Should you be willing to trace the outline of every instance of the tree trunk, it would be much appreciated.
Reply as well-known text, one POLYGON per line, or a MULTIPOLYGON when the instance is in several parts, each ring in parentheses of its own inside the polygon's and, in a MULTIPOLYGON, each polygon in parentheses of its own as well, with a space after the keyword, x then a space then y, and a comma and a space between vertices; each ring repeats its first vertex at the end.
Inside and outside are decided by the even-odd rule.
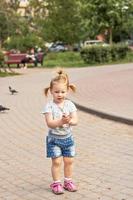
POLYGON ((2 47, 2 41, 0 39, 0 50, 2 47))
POLYGON ((109 43, 111 46, 113 41, 112 40, 113 36, 112 29, 110 26, 109 31, 109 43))

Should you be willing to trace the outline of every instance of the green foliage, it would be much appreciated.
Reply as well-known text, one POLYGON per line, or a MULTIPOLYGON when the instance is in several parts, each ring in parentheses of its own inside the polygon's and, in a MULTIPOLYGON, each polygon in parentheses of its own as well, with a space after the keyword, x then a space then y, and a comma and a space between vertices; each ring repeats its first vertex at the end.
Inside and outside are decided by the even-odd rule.
POLYGON ((6 37, 8 36, 8 22, 7 18, 6 13, 0 11, 0 41, 2 45, 3 40, 7 38, 6 37))
POLYGON ((10 0, 8 3, 9 7, 15 11, 16 13, 18 8, 19 8, 20 0, 10 0))
POLYGON ((88 22, 87 24, 91 32, 90 37, 93 32, 94 32, 93 37, 100 33, 105 33, 109 35, 109 41, 111 45, 113 39, 113 35, 116 30, 116 29, 120 31, 125 24, 132 18, 133 14, 133 0, 102 0, 102 3, 101 0, 81 0, 83 5, 82 10, 82 16, 85 20, 85 23, 88 22))
POLYGON ((93 64, 108 63, 115 61, 118 61, 124 59, 126 57, 127 53, 129 50, 127 45, 121 44, 113 44, 115 45, 107 46, 94 46, 86 48, 83 48, 81 51, 81 56, 85 62, 89 64, 93 64))
POLYGON ((36 46, 42 47, 43 44, 41 38, 39 38, 33 34, 28 34, 22 37, 23 36, 15 36, 11 37, 9 41, 7 41, 5 45, 8 50, 12 49, 16 49, 21 51, 22 52, 26 52, 27 50, 32 48, 36 46))
POLYGON ((2 51, 0 49, 0 67, 3 67, 4 59, 4 55, 2 51))
POLYGON ((53 53, 48 53, 44 59, 44 67, 80 67, 87 66, 87 63, 86 65, 81 57, 79 52, 65 52, 55 53, 51 52, 53 53))
POLYGON ((13 0, 9 1, 0 1, 0 42, 2 47, 4 41, 10 36, 16 32, 17 26, 19 23, 18 13, 17 15, 16 13, 16 9, 17 11, 19 1, 17 0, 13 1, 13 0))
POLYGON ((38 5, 38 9, 39 9, 41 13, 42 8, 44 10, 45 14, 47 9, 47 13, 45 17, 39 16, 37 16, 35 21, 37 25, 40 28, 41 36, 45 39, 43 40, 51 42, 56 41, 61 41, 67 43, 72 44, 78 41, 79 41, 80 35, 80 28, 81 30, 80 21, 80 16, 78 8, 78 1, 74 0, 73 1, 71 0, 50 0, 45 1, 46 5, 44 5, 40 4, 40 8, 38 5))
POLYGON ((9 76, 20 75, 19 73, 13 72, 4 71, 0 71, 0 77, 5 77, 9 76))
POLYGON ((23 48, 21 44, 18 45, 18 37, 22 38, 28 35, 33 33, 39 38, 41 37, 45 42, 49 42, 60 41, 70 44, 78 43, 78 42, 86 40, 88 38, 94 39, 99 33, 105 34, 107 40, 111 43, 113 39, 113 41, 117 42, 123 39, 128 39, 126 38, 132 37, 133 23, 133 0, 81 0, 42 0, 28 0, 29 4, 25 11, 26 15, 25 17, 22 17, 16 12, 19 6, 20 0, 16 0, 4 1, 0 0, 0 46, 4 46, 5 43, 11 36, 11 40, 14 36, 16 38, 16 42, 19 47, 23 48), (34 16, 32 12, 32 11, 34 11, 34 16))

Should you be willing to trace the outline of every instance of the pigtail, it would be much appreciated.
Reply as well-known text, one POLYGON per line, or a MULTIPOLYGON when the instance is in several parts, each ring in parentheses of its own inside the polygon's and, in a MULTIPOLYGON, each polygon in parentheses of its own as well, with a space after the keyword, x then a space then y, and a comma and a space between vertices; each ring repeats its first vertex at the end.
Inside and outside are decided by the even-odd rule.
POLYGON ((62 68, 58 68, 57 73, 58 74, 57 79, 58 81, 62 81, 63 79, 63 81, 67 86, 67 88, 73 90, 71 91, 76 92, 76 86, 73 84, 69 84, 69 78, 67 73, 65 72, 64 71, 62 68))
POLYGON ((57 67, 55 71, 56 74, 60 75, 64 73, 64 72, 63 68, 59 67, 57 67))
POLYGON ((62 69, 58 69, 57 73, 59 76, 65 73, 63 71, 62 69))
POLYGON ((67 73, 66 74, 62 68, 58 68, 57 71, 56 71, 58 75, 57 76, 55 79, 55 80, 62 81, 65 83, 67 84, 65 85, 69 85, 69 79, 67 73))
POLYGON ((48 92, 50 89, 50 87, 48 87, 44 89, 44 93, 46 97, 48 96, 48 92))
POLYGON ((68 90, 70 89, 74 92, 76 92, 76 86, 73 84, 69 84, 69 78, 67 72, 66 74, 62 68, 58 68, 56 71, 56 74, 52 80, 51 79, 50 86, 44 89, 44 93, 47 98, 49 90, 51 90, 54 84, 57 83, 61 83, 65 84, 68 90))
POLYGON ((69 87, 73 92, 76 92, 76 86, 74 84, 70 84, 69 87))

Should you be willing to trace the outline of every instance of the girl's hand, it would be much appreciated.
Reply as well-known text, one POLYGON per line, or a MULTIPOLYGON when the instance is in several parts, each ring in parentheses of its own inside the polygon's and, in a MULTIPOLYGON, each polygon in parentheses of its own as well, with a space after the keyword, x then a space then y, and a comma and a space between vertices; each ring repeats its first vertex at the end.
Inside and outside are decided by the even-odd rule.
POLYGON ((70 115, 63 114, 62 119, 63 124, 69 124, 69 123, 71 119, 70 115))

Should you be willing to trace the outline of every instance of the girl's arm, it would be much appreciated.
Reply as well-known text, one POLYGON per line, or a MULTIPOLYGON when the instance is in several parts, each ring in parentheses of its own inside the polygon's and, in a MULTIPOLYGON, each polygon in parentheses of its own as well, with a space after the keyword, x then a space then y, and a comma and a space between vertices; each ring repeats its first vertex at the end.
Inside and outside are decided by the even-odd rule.
POLYGON ((45 119, 48 127, 50 128, 54 128, 63 126, 65 124, 76 125, 78 121, 77 113, 76 111, 67 116, 63 116, 62 118, 58 119, 53 119, 52 114, 50 113, 46 113, 45 115, 45 119))
POLYGON ((52 113, 46 113, 45 115, 45 119, 48 127, 50 128, 54 128, 63 126, 64 123, 61 117, 61 119, 54 119, 53 120, 52 113))
POLYGON ((70 115, 70 119, 71 118, 69 122, 70 125, 77 125, 78 121, 77 111, 74 112, 73 111, 70 115))

